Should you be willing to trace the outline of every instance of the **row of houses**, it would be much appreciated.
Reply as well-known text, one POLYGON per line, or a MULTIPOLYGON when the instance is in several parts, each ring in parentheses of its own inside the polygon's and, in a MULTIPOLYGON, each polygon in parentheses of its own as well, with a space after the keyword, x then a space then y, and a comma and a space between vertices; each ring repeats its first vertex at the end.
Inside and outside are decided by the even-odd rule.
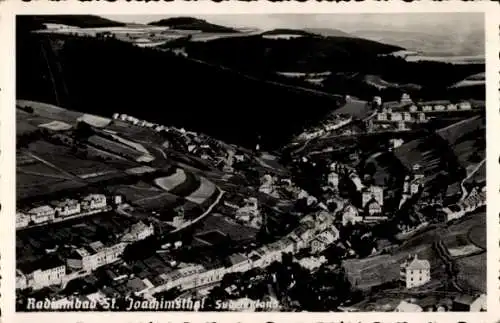
POLYGON ((127 245, 134 242, 142 240, 154 234, 154 228, 151 224, 147 225, 141 221, 126 230, 117 241, 104 244, 102 241, 95 241, 83 246, 73 249, 66 257, 53 253, 35 262, 18 266, 16 273, 16 288, 21 290, 31 288, 35 290, 54 285, 60 285, 66 283, 73 278, 83 275, 89 274, 98 268, 115 262, 120 260, 127 245))
POLYGON ((298 140, 310 140, 324 135, 328 133, 339 129, 351 123, 352 121, 352 116, 348 115, 335 115, 333 119, 327 121, 322 125, 309 131, 304 132, 298 136, 298 140))
POLYGON ((198 264, 182 268, 161 276, 164 283, 141 293, 144 294, 153 294, 161 292, 177 287, 184 290, 206 285, 220 281, 227 273, 236 272, 245 272, 255 267, 265 268, 275 261, 280 261, 283 253, 289 253, 294 254, 303 248, 310 246, 316 254, 324 249, 339 238, 339 232, 333 225, 333 217, 326 212, 320 212, 316 214, 307 216, 302 219, 300 224, 294 231, 277 241, 254 250, 247 254, 236 253, 229 257, 230 266, 226 267, 222 266, 214 268, 207 268, 198 264))
POLYGON ((485 205, 486 205, 486 185, 481 188, 483 189, 473 188, 471 192, 467 197, 456 204, 451 205, 443 209, 446 216, 446 221, 450 221, 455 219, 459 219, 468 213, 473 211, 485 205))
MULTIPOLYGON (((16 214, 16 229, 24 228, 32 225, 38 225, 53 222, 57 222, 68 218, 87 214, 91 214, 107 210, 108 208, 107 197, 103 194, 89 194, 80 200, 74 199, 65 199, 61 201, 55 201, 46 205, 37 206, 25 211, 18 211, 16 214)), ((122 203, 122 197, 118 195, 113 197, 113 202, 116 206, 122 203)))

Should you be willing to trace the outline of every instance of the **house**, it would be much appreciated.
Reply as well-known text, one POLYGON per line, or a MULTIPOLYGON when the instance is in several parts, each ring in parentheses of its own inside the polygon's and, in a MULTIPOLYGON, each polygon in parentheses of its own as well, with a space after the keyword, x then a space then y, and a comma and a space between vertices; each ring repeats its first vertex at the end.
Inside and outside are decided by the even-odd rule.
POLYGON ((81 208, 80 203, 78 200, 70 199, 66 199, 66 200, 56 203, 55 210, 55 216, 58 217, 66 217, 78 214, 81 212, 81 208))
POLYGON ((82 208, 85 210, 93 210, 105 208, 107 204, 106 200, 106 196, 102 194, 91 194, 87 196, 82 200, 82 208))
POLYGON ((379 112, 381 113, 377 113, 377 121, 386 121, 388 120, 387 113, 385 112, 379 112))
POLYGON ((146 225, 144 222, 140 221, 139 222, 131 226, 128 232, 127 232, 122 236, 121 241, 124 242, 130 243, 146 239, 148 237, 153 235, 154 233, 154 228, 152 224, 146 225))
POLYGON ((403 300, 399 304, 395 309, 394 312, 421 312, 424 310, 419 305, 408 302, 403 300))
POLYGON ((108 246, 105 246, 101 241, 95 241, 83 247, 74 250, 67 259, 67 266, 72 269, 79 270, 92 271, 102 266, 115 262, 119 260, 127 244, 122 242, 108 246))
POLYGON ((458 104, 459 109, 462 110, 470 110, 472 107, 470 102, 464 101, 458 104))
POLYGON ((368 200, 364 206, 364 209, 365 213, 371 216, 377 214, 381 214, 382 212, 382 207, 378 201, 373 197, 369 200, 368 200))
POLYGON ((431 280, 430 269, 430 264, 428 260, 420 260, 416 254, 413 259, 407 259, 404 263, 400 265, 400 279, 407 288, 412 288, 420 286, 425 284, 431 280))
POLYGON ((358 210, 352 205, 348 204, 343 208, 342 212, 341 210, 342 216, 342 225, 345 226, 349 223, 354 224, 362 221, 363 219, 359 214, 358 210))
POLYGON ((42 223, 54 220, 55 212, 55 211, 51 206, 47 205, 43 205, 43 206, 33 208, 30 210, 28 212, 32 221, 36 224, 42 223))
POLYGON ((22 289, 22 287, 35 289, 35 290, 54 285, 61 284, 66 274, 66 267, 63 261, 54 255, 50 255, 41 258, 34 262, 22 264, 18 265, 16 276, 16 284, 20 284, 16 288, 22 289))
POLYGON ((17 212, 16 215, 16 229, 21 228, 27 227, 29 225, 30 221, 30 217, 27 215, 21 212, 17 212))
POLYGON ((334 172, 330 172, 332 173, 329 173, 327 183, 328 181, 328 185, 332 187, 334 190, 338 190, 339 181, 339 177, 338 173, 334 172))
POLYGON ((27 283, 28 284, 26 275, 23 274, 20 270, 16 270, 16 279, 15 283, 16 289, 21 290, 23 290, 27 288, 28 287, 27 283))
POLYGON ((369 187, 364 189, 362 193, 362 207, 365 208, 366 204, 373 199, 374 200, 381 206, 383 206, 384 200, 384 191, 382 187, 373 185, 369 187))
POLYGON ((323 232, 316 236, 317 237, 313 240, 312 240, 310 245, 311 247, 311 252, 312 254, 316 254, 321 252, 325 250, 325 249, 339 238, 339 231, 335 228, 336 229, 332 231, 328 230, 323 232))

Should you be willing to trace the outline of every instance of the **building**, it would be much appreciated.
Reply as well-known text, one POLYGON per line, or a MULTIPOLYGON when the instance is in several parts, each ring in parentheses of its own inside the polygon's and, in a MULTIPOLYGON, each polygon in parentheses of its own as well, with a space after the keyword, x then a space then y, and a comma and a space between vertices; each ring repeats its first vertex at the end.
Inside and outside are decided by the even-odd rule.
POLYGON ((339 177, 338 173, 334 172, 330 172, 332 173, 329 173, 327 181, 329 186, 333 188, 334 191, 338 190, 339 181, 339 177))
POLYGON ((30 210, 28 212, 32 221, 36 224, 38 224, 48 222, 54 220, 55 212, 55 211, 51 206, 47 205, 43 205, 43 206, 33 208, 30 210))
POLYGON ((342 225, 345 226, 349 223, 354 224, 355 224, 362 221, 363 219, 359 214, 357 208, 352 205, 348 204, 343 208, 342 212, 341 210, 342 216, 342 225))
POLYGON ((364 206, 364 212, 370 216, 383 213, 382 212, 382 207, 378 201, 373 197, 369 200, 368 200, 364 206))
POLYGON ((114 262, 119 260, 127 244, 123 242, 108 246, 103 245, 103 243, 99 241, 95 241, 83 247, 74 250, 67 259, 67 267, 77 270, 84 270, 90 272, 100 267, 114 262))
POLYGON ((102 194, 91 194, 87 196, 82 200, 82 208, 85 210, 91 210, 102 209, 106 207, 107 205, 106 196, 102 194))
POLYGON ((132 243, 138 241, 146 239, 148 237, 152 236, 154 233, 154 228, 152 224, 146 225, 144 222, 140 221, 139 222, 131 226, 128 232, 127 232, 122 236, 121 241, 122 242, 132 243))
POLYGON ((417 312, 421 312, 424 310, 419 305, 405 301, 403 301, 405 300, 401 301, 395 309, 394 312, 413 312, 413 313, 417 312))
POLYGON ((362 206, 364 209, 368 202, 369 202, 373 199, 381 206, 383 206, 384 202, 384 191, 382 187, 373 185, 372 186, 365 188, 362 193, 362 206))
POLYGON ((400 265, 400 279, 404 285, 408 288, 412 288, 420 286, 425 284, 431 280, 430 269, 431 269, 430 264, 428 260, 424 260, 418 259, 418 255, 415 255, 414 258, 406 260, 403 264, 400 265))
POLYGON ((29 225, 30 221, 30 217, 27 215, 21 212, 17 212, 16 215, 16 229, 21 228, 27 227, 29 225))
POLYGON ((34 262, 23 264, 19 264, 16 273, 16 288, 20 289, 31 288, 36 290, 53 285, 61 284, 66 274, 66 267, 63 261, 61 261, 57 256, 50 255, 39 259, 34 262))
POLYGON ((470 110, 472 107, 470 102, 464 101, 458 104, 459 109, 462 110, 470 110))
POLYGON ((66 217, 74 215, 81 213, 81 209, 80 202, 77 200, 71 199, 67 199, 61 202, 57 203, 56 202, 55 211, 55 216, 58 217, 66 217))

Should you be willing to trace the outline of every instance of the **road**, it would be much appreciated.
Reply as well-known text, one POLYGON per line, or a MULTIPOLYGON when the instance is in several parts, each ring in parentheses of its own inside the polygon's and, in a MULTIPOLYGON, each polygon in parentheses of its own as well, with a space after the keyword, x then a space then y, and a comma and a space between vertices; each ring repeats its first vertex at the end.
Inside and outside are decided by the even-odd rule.
POLYGON ((474 168, 472 172, 470 172, 468 176, 464 179, 462 180, 461 185, 462 195, 460 200, 464 200, 467 197, 468 193, 464 185, 465 185, 465 182, 471 178, 482 166, 486 161, 486 159, 484 159, 474 168))

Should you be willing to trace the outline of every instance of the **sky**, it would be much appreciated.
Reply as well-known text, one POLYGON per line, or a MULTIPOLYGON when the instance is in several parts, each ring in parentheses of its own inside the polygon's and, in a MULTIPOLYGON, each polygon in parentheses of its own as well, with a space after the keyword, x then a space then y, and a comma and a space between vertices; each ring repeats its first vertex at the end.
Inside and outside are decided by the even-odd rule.
MULTIPOLYGON (((201 18, 213 23, 234 27, 242 27, 257 28, 265 30, 277 28, 329 28, 338 29, 348 32, 367 29, 386 30, 436 32, 444 31, 457 32, 475 30, 482 30, 484 26, 484 16, 480 13, 388 13, 386 14, 263 14, 219 15, 196 15, 197 18, 201 18)), ((109 15, 104 17, 118 21, 127 22, 145 23, 169 17, 165 15, 109 15)))

